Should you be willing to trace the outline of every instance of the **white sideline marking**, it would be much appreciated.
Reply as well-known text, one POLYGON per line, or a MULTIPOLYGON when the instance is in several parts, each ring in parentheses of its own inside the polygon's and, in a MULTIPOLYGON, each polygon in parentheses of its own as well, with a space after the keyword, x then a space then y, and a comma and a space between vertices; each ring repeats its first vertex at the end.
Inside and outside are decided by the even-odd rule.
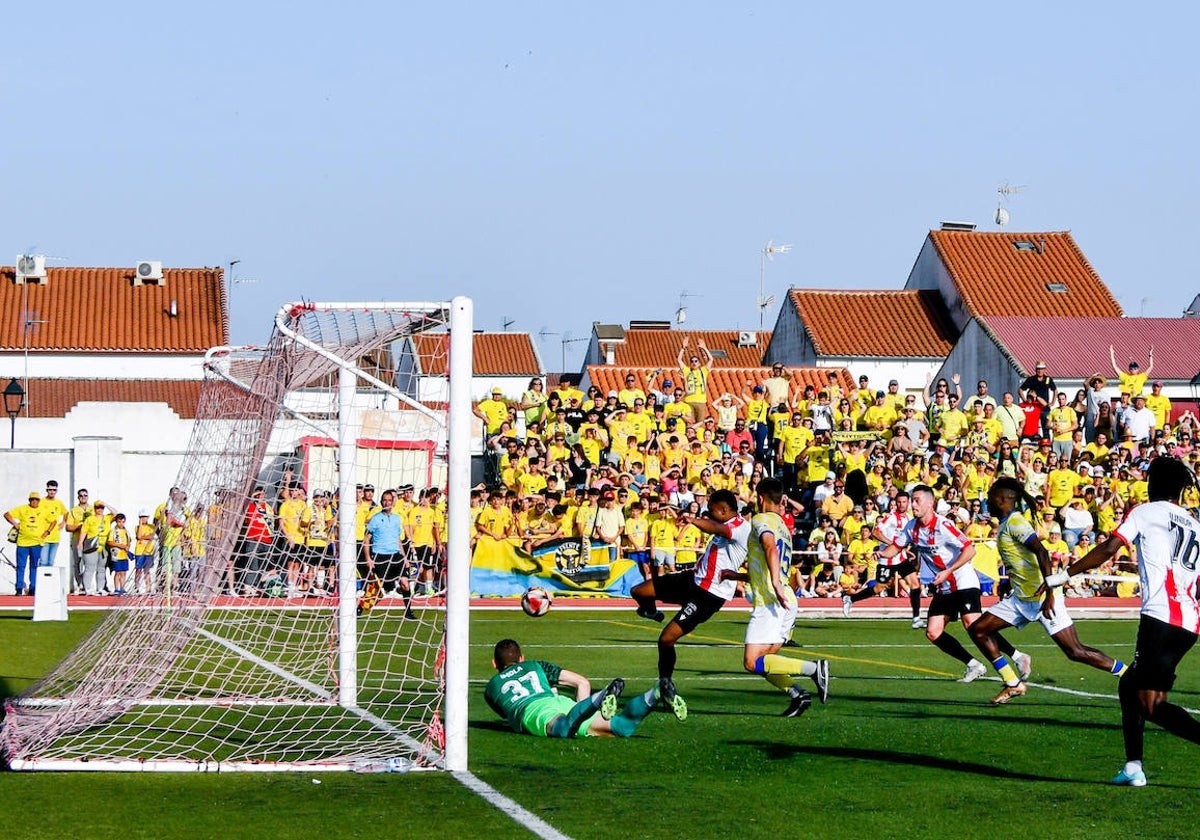
POLYGON ((561 832, 510 798, 502 794, 467 770, 460 772, 451 772, 452 776, 472 792, 478 795, 535 835, 546 840, 570 840, 569 836, 561 832))

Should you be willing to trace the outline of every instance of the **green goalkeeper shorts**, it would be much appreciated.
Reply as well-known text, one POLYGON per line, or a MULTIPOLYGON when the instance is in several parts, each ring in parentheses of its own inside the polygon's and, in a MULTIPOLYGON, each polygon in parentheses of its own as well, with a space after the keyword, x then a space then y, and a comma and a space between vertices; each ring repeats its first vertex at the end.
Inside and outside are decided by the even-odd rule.
MULTIPOLYGON (((555 695, 530 702, 523 711, 521 720, 523 728, 532 735, 543 737, 549 737, 548 730, 554 719, 568 713, 574 706, 577 701, 572 700, 565 697, 555 695)), ((596 715, 592 715, 581 727, 576 737, 589 735, 590 724, 596 715)))

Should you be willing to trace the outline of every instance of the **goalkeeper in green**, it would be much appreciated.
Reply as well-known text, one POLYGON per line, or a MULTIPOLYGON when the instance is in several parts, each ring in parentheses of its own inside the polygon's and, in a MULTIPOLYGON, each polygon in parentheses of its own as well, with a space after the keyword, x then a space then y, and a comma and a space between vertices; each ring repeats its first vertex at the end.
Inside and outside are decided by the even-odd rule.
POLYGON ((658 701, 657 687, 635 697, 618 713, 618 698, 624 687, 624 681, 616 678, 603 689, 592 693, 588 678, 546 661, 526 661, 517 642, 511 639, 503 639, 494 646, 493 663, 498 672, 486 685, 485 698, 492 709, 505 720, 514 731, 550 738, 572 738, 580 735, 630 737, 658 701), (555 687, 573 690, 574 699, 555 693, 555 687))

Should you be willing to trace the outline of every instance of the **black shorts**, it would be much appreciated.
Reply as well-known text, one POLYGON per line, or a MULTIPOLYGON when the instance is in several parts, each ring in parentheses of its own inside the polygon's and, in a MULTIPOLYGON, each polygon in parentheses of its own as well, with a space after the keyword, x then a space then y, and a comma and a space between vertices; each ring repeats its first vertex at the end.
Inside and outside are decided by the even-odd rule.
POLYGON ((436 566, 437 556, 434 546, 416 546, 413 550, 412 557, 417 567, 425 569, 431 569, 436 566))
POLYGON ((1125 676, 1137 690, 1166 692, 1171 690, 1176 678, 1176 667, 1197 641, 1196 635, 1182 628, 1174 626, 1153 617, 1142 615, 1139 623, 1134 660, 1125 676))
POLYGON ((325 546, 311 546, 307 548, 305 560, 308 565, 315 567, 319 567, 331 564, 335 558, 333 552, 335 547, 331 545, 325 546))
POLYGON ((956 620, 967 614, 978 614, 982 613, 981 602, 981 590, 977 588, 970 588, 947 593, 934 593, 928 611, 928 617, 944 616, 951 620, 956 620))
POLYGON ((878 583, 886 585, 895 577, 904 578, 916 571, 917 571, 917 564, 912 559, 907 558, 900 563, 893 565, 886 565, 879 563, 876 568, 876 574, 875 578, 878 583))
POLYGON ((673 620, 678 623, 685 633, 689 633, 710 618, 724 606, 725 600, 702 589, 696 584, 693 572, 685 571, 660 576, 654 580, 655 596, 657 600, 667 603, 677 604, 682 607, 673 620))

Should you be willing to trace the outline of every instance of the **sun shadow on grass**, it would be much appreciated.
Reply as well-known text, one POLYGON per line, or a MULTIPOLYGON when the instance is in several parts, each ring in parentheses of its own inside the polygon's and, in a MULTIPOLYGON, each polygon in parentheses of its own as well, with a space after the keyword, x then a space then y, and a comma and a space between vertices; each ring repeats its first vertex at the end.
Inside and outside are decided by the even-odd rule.
POLYGON ((865 749, 849 747, 828 747, 784 744, 776 742, 748 741, 730 741, 731 746, 747 746, 758 750, 771 760, 789 760, 798 755, 808 755, 862 761, 890 763, 899 765, 941 769, 959 773, 969 773, 990 777, 1043 782, 1071 782, 1079 780, 1068 778, 1013 771, 994 766, 945 758, 933 755, 878 749, 865 749))

